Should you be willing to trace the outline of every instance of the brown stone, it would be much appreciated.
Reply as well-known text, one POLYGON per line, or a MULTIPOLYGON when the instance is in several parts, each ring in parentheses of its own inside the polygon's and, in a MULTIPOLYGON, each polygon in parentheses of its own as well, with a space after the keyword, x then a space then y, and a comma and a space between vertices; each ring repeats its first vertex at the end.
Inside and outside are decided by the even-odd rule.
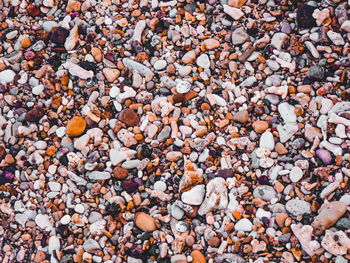
POLYGON ((340 218, 344 215, 347 209, 347 207, 345 203, 338 201, 332 201, 334 202, 327 203, 321 206, 321 207, 318 212, 318 215, 314 220, 311 225, 313 228, 313 233, 316 235, 320 235, 327 229, 334 225, 338 220, 340 218))
POLYGON ((45 115, 45 111, 42 107, 38 106, 35 106, 32 110, 28 111, 25 116, 25 120, 29 122, 37 122, 45 115))
POLYGON ((284 145, 282 143, 278 142, 275 147, 276 152, 280 155, 284 155, 288 153, 288 151, 284 145))
POLYGON ((208 240, 208 246, 215 247, 219 247, 219 246, 221 242, 220 238, 219 238, 216 236, 212 237, 208 240))
POLYGON ((75 117, 73 117, 68 123, 66 127, 66 134, 71 137, 74 137, 79 136, 84 132, 86 127, 86 123, 83 117, 77 116, 75 117))
POLYGON ((249 116, 248 111, 244 110, 245 111, 241 111, 235 114, 234 117, 234 121, 242 123, 246 123, 248 120, 249 116))
POLYGON ((134 111, 130 109, 125 109, 120 115, 120 120, 126 124, 127 126, 132 127, 138 125, 140 119, 138 115, 134 111))
POLYGON ((119 167, 115 167, 113 171, 113 174, 116 179, 121 180, 125 179, 128 175, 128 170, 124 168, 119 167))
POLYGON ((160 225, 158 221, 151 216, 143 212, 137 212, 134 218, 135 225, 142 230, 146 232, 152 232, 155 230, 160 227, 160 225))
POLYGON ((276 217, 276 222, 278 226, 282 228, 283 226, 284 228, 284 224, 287 218, 288 218, 288 214, 286 213, 279 213, 276 217))
POLYGON ((193 252, 192 250, 191 257, 193 258, 192 263, 205 263, 207 262, 205 256, 198 250, 194 250, 193 252))
POLYGON ((253 128, 256 133, 262 133, 266 130, 268 129, 269 125, 267 121, 258 120, 256 121, 252 124, 253 128))
POLYGON ((52 98, 52 100, 51 107, 55 109, 58 109, 61 104, 62 100, 62 97, 60 96, 54 95, 52 98))
POLYGON ((45 252, 41 251, 38 251, 35 256, 34 261, 34 262, 38 263, 42 262, 45 258, 46 256, 45 252))

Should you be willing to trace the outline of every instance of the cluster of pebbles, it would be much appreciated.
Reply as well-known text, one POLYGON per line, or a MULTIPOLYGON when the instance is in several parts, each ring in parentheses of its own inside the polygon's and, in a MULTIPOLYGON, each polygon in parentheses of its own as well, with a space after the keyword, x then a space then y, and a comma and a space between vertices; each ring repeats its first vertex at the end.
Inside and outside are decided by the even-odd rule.
POLYGON ((192 263, 247 262, 261 263, 324 262, 347 263, 350 259, 350 70, 350 0, 301 1, 291 0, 71 0, 0 0, 0 248, 0 262, 62 262, 192 263))

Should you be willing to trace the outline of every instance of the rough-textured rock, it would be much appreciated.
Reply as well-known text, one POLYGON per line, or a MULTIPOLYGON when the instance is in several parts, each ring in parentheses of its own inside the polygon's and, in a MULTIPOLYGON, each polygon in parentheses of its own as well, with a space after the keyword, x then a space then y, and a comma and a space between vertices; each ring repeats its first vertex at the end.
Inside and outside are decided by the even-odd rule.
POLYGON ((226 209, 228 202, 226 183, 224 179, 220 177, 219 177, 212 179, 207 185, 206 190, 206 194, 205 199, 199 209, 198 212, 199 215, 203 215, 213 210, 219 210, 226 209))
POLYGON ((345 214, 347 206, 342 202, 336 201, 332 201, 334 202, 327 203, 321 206, 321 207, 318 212, 318 214, 315 218, 311 225, 313 228, 313 233, 316 235, 320 235, 327 229, 334 225, 338 220, 340 218, 345 214))

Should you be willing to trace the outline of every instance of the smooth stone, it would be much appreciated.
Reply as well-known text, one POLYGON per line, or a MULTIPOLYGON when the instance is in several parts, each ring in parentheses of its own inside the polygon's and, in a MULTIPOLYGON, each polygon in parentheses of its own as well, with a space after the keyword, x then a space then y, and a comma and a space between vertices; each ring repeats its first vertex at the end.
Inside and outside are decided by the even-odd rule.
POLYGON ((196 62, 199 67, 201 67, 205 69, 209 69, 210 65, 210 61, 208 56, 207 54, 203 54, 201 55, 197 58, 196 62))
POLYGON ((290 172, 289 177, 291 181, 295 183, 301 180, 303 176, 303 172, 299 167, 295 166, 295 168, 294 166, 290 172))
POLYGON ((191 84, 187 81, 179 81, 176 85, 176 92, 181 93, 179 94, 184 94, 189 92, 191 89, 191 84))
POLYGON ((167 186, 165 182, 161 181, 156 181, 154 184, 154 190, 164 192, 167 188, 167 186))
POLYGON ((288 36, 287 34, 280 32, 274 34, 271 40, 271 45, 277 49, 277 50, 281 50, 283 46, 285 41, 287 40, 288 36))
POLYGON ((79 136, 84 132, 86 127, 86 123, 83 117, 77 116, 75 117, 73 117, 68 123, 66 127, 66 134, 71 137, 74 137, 79 136))
POLYGON ((308 77, 312 79, 322 80, 324 77, 324 71, 323 67, 322 67, 318 65, 314 65, 316 66, 311 66, 308 71, 308 77))
POLYGON ((75 205, 75 212, 80 213, 78 214, 83 214, 85 210, 85 209, 84 205, 80 204, 76 204, 78 205, 75 205))
POLYGON ((275 144, 273 135, 270 131, 266 131, 261 135, 259 144, 260 148, 269 149, 267 150, 273 151, 275 147, 275 144))
POLYGON ((61 184, 57 182, 48 182, 49 187, 51 191, 57 192, 61 191, 61 184))
POLYGON ((132 73, 134 70, 138 71, 144 78, 146 75, 150 75, 152 76, 154 75, 150 68, 140 63, 135 61, 128 58, 123 58, 123 63, 125 67, 129 68, 129 69, 132 73))
POLYGON ((94 253, 96 251, 101 249, 100 244, 99 246, 98 242, 93 239, 88 239, 84 242, 83 247, 83 248, 86 252, 90 253, 94 253))
POLYGON ((296 114, 295 113, 294 107, 286 102, 278 105, 278 110, 280 114, 282 119, 283 119, 285 123, 291 123, 289 122, 295 123, 297 118, 296 114))
POLYGON ((54 250, 55 251, 59 251, 60 249, 60 242, 58 237, 56 236, 51 236, 49 239, 48 250, 49 254, 52 254, 54 250))
POLYGON ((37 225, 38 226, 42 229, 46 229, 47 230, 52 229, 52 222, 51 224, 50 219, 48 215, 40 214, 38 214, 35 218, 35 222, 37 225))
POLYGON ((32 92, 34 95, 38 95, 42 94, 43 90, 44 92, 44 85, 39 85, 35 86, 32 90, 32 92))
POLYGON ((252 222, 248 219, 246 218, 242 218, 244 219, 240 219, 235 225, 235 230, 237 231, 241 231, 248 232, 252 231, 253 226, 252 222))
POLYGON ((249 36, 246 32, 243 27, 240 27, 232 32, 232 38, 231 36, 232 44, 236 45, 240 45, 244 43, 249 40, 249 36))
POLYGON ((261 185, 263 186, 259 186, 254 189, 253 194, 254 198, 259 198, 265 201, 270 202, 272 199, 277 197, 277 194, 275 190, 272 186, 266 185, 261 185))
POLYGON ((231 16, 234 20, 239 20, 243 15, 244 17, 244 13, 238 8, 232 7, 228 5, 224 4, 226 5, 223 5, 224 11, 227 15, 231 16))
POLYGON ((111 178, 111 177, 110 173, 106 172, 98 171, 93 171, 87 174, 87 176, 88 176, 90 180, 106 180, 111 178))
POLYGON ((164 60, 157 60, 154 64, 154 66, 153 64, 154 69, 159 71, 165 69, 167 66, 167 62, 164 60))
POLYGON ((109 153, 110 161, 113 163, 111 164, 115 166, 117 165, 125 160, 129 157, 126 151, 120 151, 115 149, 111 149, 109 153))
POLYGON ((201 184, 194 187, 188 191, 182 193, 181 200, 185 203, 191 205, 201 205, 203 201, 205 194, 205 185, 201 184))
POLYGON ((0 83, 4 82, 7 83, 11 83, 13 81, 16 74, 14 71, 10 70, 5 70, 0 72, 0 83))
POLYGON ((295 216, 306 214, 310 214, 311 212, 311 204, 303 200, 297 199, 292 199, 288 201, 285 206, 286 210, 291 214, 295 216))
POLYGON ((66 225, 70 223, 71 219, 71 216, 69 215, 64 215, 61 219, 60 221, 62 225, 66 225))
POLYGON ((161 226, 160 225, 152 216, 151 216, 143 212, 137 212, 134 218, 135 225, 143 231, 148 232, 152 232, 161 226))

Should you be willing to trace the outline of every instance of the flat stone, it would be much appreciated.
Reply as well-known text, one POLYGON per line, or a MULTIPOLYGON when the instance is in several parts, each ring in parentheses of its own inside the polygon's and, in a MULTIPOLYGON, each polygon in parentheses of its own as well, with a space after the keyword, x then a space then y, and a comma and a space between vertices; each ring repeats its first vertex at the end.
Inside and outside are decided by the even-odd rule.
POLYGON ((14 71, 10 70, 5 70, 0 72, 0 83, 4 82, 7 83, 11 83, 13 81, 16 74, 14 71))
POLYGON ((273 151, 275 147, 274 137, 270 131, 266 131, 261 135, 260 139, 260 143, 259 144, 260 148, 269 149, 267 150, 273 151))
POLYGON ((164 60, 157 60, 154 64, 154 69, 159 71, 165 69, 167 66, 167 62, 164 60))
POLYGON ((285 41, 288 39, 288 35, 284 33, 279 32, 274 34, 271 40, 271 45, 277 49, 277 50, 281 50, 283 46, 285 41))
POLYGON ((255 132, 258 133, 262 133, 268 129, 269 125, 267 121, 258 120, 258 121, 253 122, 252 126, 255 132))
POLYGON ((313 228, 313 232, 315 235, 319 235, 323 234, 324 231, 334 225, 345 213, 347 209, 347 205, 345 203, 338 201, 332 201, 321 206, 320 210, 319 208, 318 214, 315 218, 311 225, 313 228))
POLYGON ((220 177, 217 177, 213 179, 207 184, 205 198, 203 202, 198 211, 198 214, 201 215, 207 214, 209 212, 215 210, 221 210, 226 209, 226 208, 228 204, 228 198, 226 184, 226 180, 220 177))
POLYGON ((113 68, 104 68, 103 71, 102 71, 104 75, 107 80, 107 81, 112 82, 113 82, 119 77, 120 73, 121 72, 117 69, 113 68))
POLYGON ((307 214, 310 214, 311 212, 311 204, 303 200, 297 199, 292 199, 287 202, 285 207, 287 211, 291 214, 295 216, 307 214))
POLYGON ((244 28, 240 27, 232 32, 232 44, 236 45, 240 45, 244 43, 249 40, 249 35, 245 32, 244 28))
POLYGON ((248 232, 252 231, 253 226, 252 222, 248 219, 246 218, 242 218, 244 219, 240 219, 235 225, 235 230, 238 231, 243 231, 248 232))
POLYGON ((159 228, 160 225, 159 224, 153 217, 143 212, 137 212, 134 218, 135 225, 142 230, 146 232, 152 232, 158 228, 159 228))
POLYGON ((223 5, 224 11, 227 15, 231 16, 234 20, 239 20, 243 15, 244 17, 244 13, 239 9, 234 7, 232 7, 228 5, 223 5))
POLYGON ((235 114, 234 115, 233 120, 234 118, 234 121, 242 123, 246 123, 248 121, 249 117, 248 111, 244 110, 242 111, 240 111, 235 114))
POLYGON ((212 50, 218 48, 220 46, 220 42, 217 40, 213 38, 208 39, 204 40, 204 42, 203 43, 207 50, 212 50))
POLYGON ((66 127, 66 134, 71 137, 74 137, 79 136, 85 131, 86 125, 85 121, 83 117, 75 116, 77 117, 73 117, 68 123, 66 127))
POLYGON ((272 186, 266 185, 261 185, 263 186, 259 186, 254 189, 253 194, 254 198, 259 198, 265 201, 266 201, 270 202, 272 199, 277 197, 277 194, 275 190, 272 186))
POLYGON ((99 246, 98 242, 93 239, 88 239, 84 242, 83 247, 83 248, 86 252, 91 253, 97 252, 96 251, 101 249, 100 244, 99 246))
POLYGON ((182 58, 182 62, 188 64, 188 63, 192 63, 195 59, 196 58, 196 54, 194 50, 191 50, 187 52, 187 54, 186 52, 182 58))
POLYGON ((97 171, 93 171, 89 173, 88 172, 88 176, 90 180, 106 180, 111 178, 111 177, 110 173, 106 172, 97 171))
POLYGON ((290 179, 293 183, 295 183, 301 180, 303 176, 303 172, 299 167, 295 166, 296 167, 293 167, 289 175, 290 179))
POLYGON ((128 170, 124 168, 119 167, 115 167, 113 171, 113 174, 116 179, 121 180, 125 179, 128 175, 128 170))
POLYGON ((135 111, 131 109, 125 109, 120 115, 120 120, 125 123, 128 127, 133 127, 139 124, 140 118, 136 112, 135 114, 135 111))
POLYGON ((205 69, 209 69, 210 65, 210 61, 208 56, 207 54, 203 54, 201 55, 197 58, 196 62, 199 67, 201 67, 205 69))
POLYGON ((201 205, 203 201, 205 194, 205 185, 201 184, 194 187, 188 191, 182 193, 181 200, 185 203, 191 205, 201 205))

